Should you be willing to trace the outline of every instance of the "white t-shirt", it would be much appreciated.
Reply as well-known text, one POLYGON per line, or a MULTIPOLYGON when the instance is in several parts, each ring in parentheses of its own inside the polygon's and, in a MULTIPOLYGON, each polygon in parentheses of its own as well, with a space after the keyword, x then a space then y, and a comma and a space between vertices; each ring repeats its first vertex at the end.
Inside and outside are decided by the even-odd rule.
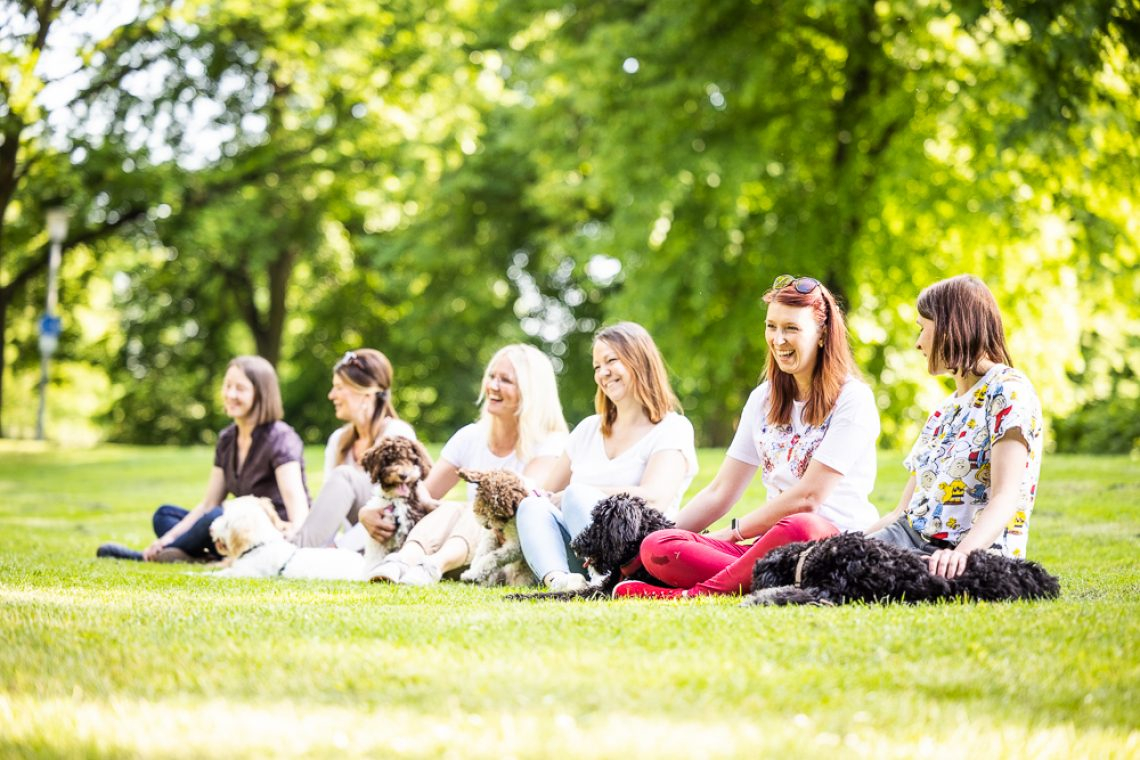
MULTIPOLYGON (((479 470, 507 470, 521 474, 529 462, 522 462, 514 451, 501 458, 491 451, 488 441, 488 431, 484 423, 478 422, 463 427, 450 438, 441 451, 440 459, 458 468, 465 468, 479 470)), ((566 443, 566 435, 562 433, 554 433, 541 440, 531 458, 560 456, 566 443)), ((475 501, 476 485, 467 483, 467 501, 475 501)))
MULTIPOLYGON (((341 439, 346 429, 343 425, 334 431, 328 439, 324 456, 324 473, 326 478, 337 465, 336 461, 341 439)), ((414 440, 418 440, 414 430, 406 421, 396 419, 389 419, 383 436, 399 436, 414 440)), ((358 466, 351 448, 346 454, 343 464, 358 466)))
POLYGON ((815 460, 839 472, 844 476, 820 508, 819 514, 844 531, 864 530, 879 518, 878 512, 868 499, 875 482, 877 462, 875 446, 880 430, 879 412, 872 392, 862 381, 849 379, 843 387, 832 412, 820 426, 809 426, 801 419, 805 402, 794 402, 791 425, 771 425, 766 421, 769 405, 769 384, 764 382, 752 392, 743 410, 740 424, 726 455, 746 464, 760 467, 769 500, 799 482, 811 461, 815 460))
POLYGON ((693 427, 688 418, 671 411, 636 443, 612 459, 606 454, 601 429, 601 416, 595 415, 585 418, 575 427, 566 444, 566 452, 571 464, 570 482, 593 486, 639 486, 649 460, 656 452, 674 450, 682 452, 686 469, 683 481, 673 501, 664 512, 670 519, 676 515, 682 498, 698 469, 695 448, 693 427))

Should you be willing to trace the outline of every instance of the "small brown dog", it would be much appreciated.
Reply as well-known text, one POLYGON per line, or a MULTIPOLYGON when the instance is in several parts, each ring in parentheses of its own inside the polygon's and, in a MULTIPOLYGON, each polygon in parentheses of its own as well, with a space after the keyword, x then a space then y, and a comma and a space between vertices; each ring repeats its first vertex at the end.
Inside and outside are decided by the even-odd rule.
POLYGON ((533 585, 537 580, 524 560, 514 518, 519 504, 531 492, 517 474, 504 470, 481 471, 459 469, 459 477, 477 486, 476 497, 473 507, 475 517, 486 530, 484 537, 477 548, 470 567, 460 576, 460 580, 487 586, 503 585, 516 586, 533 585))
POLYGON ((383 437, 361 457, 361 464, 374 484, 374 495, 360 512, 373 510, 389 514, 397 524, 393 537, 382 543, 368 535, 365 547, 365 568, 372 568, 379 564, 387 554, 397 550, 402 546, 412 528, 428 511, 421 501, 419 486, 431 470, 432 461, 425 448, 419 442, 399 436, 383 437))

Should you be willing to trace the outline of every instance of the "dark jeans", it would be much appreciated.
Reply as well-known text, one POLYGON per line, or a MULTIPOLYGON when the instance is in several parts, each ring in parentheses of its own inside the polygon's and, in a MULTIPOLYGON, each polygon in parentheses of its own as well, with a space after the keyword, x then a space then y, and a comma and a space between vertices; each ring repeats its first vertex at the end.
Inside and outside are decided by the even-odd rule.
MULTIPOLYGON (((220 506, 208 511, 184 533, 168 545, 177 548, 194 557, 205 556, 218 560, 220 556, 216 551, 210 535, 210 526, 214 520, 221 516, 223 511, 220 506)), ((159 537, 164 535, 188 514, 188 510, 172 505, 163 505, 156 510, 152 519, 155 534, 159 537)))

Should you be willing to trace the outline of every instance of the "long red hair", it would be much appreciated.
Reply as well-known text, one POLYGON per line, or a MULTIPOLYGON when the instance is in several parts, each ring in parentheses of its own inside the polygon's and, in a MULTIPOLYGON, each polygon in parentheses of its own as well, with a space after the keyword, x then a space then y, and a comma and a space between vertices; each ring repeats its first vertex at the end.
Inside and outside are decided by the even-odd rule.
MULTIPOLYGON (((860 376, 852 356, 844 316, 831 292, 822 283, 807 294, 800 293, 791 285, 768 291, 762 299, 767 303, 779 303, 794 307, 810 308, 816 323, 820 325, 823 344, 817 355, 810 388, 802 416, 806 423, 813 426, 821 425, 831 413, 848 378, 860 376)), ((781 371, 769 352, 766 362, 765 374, 770 390, 767 420, 770 424, 791 425, 793 406, 798 390, 794 376, 781 371)))

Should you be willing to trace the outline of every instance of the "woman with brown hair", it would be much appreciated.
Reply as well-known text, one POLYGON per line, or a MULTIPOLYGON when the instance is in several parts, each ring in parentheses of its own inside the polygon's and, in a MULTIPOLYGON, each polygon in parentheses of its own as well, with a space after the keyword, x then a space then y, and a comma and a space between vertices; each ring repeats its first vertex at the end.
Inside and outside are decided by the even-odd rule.
POLYGON ((815 540, 847 530, 863 530, 877 519, 878 513, 868 499, 876 476, 875 444, 880 428, 878 412, 871 389, 859 379, 851 354, 843 315, 830 291, 814 278, 780 275, 763 298, 768 305, 765 330, 768 353, 764 382, 752 392, 743 410, 739 426, 716 477, 687 504, 677 518, 677 529, 652 533, 642 544, 639 557, 645 569, 669 588, 628 580, 615 587, 614 597, 633 596, 667 598, 708 594, 741 594, 750 590, 753 564, 772 548, 796 541, 815 540), (698 533, 731 511, 759 469, 768 493, 767 501, 719 531, 703 535, 698 533))
POLYGON ((963 571, 970 551, 988 550, 1012 557, 1025 558, 1029 525, 1041 466, 1043 425, 1040 401, 1027 376, 1012 367, 998 304, 984 282, 974 276, 962 275, 935 283, 920 292, 917 303, 919 336, 915 347, 926 357, 930 375, 950 375, 956 390, 932 412, 904 463, 911 475, 896 509, 866 531, 870 537, 928 554, 930 572, 951 579, 963 571))
MULTIPOLYGON (((331 434, 326 445, 324 461, 324 481, 308 517, 291 539, 299 547, 319 547, 329 545, 345 523, 354 527, 358 522, 358 512, 372 496, 372 482, 359 463, 363 454, 384 436, 401 436, 415 440, 416 435, 412 427, 398 417, 391 399, 393 372, 391 364, 383 353, 370 347, 347 352, 334 366, 328 399, 333 403, 336 418, 346 423, 331 434)), ((340 543, 347 548, 357 549, 350 532, 340 543)), ((363 530, 360 530, 360 546, 363 542, 363 530)))
POLYGON ((697 471, 693 426, 679 412, 679 404, 670 386, 664 362, 648 331, 635 323, 623 322, 601 330, 594 338, 593 353, 596 414, 583 420, 572 432, 562 454, 544 481, 548 493, 523 499, 516 517, 522 551, 535 576, 553 590, 577 590, 587 585, 583 574, 571 571, 570 541, 589 525, 594 504, 608 496, 622 491, 644 498, 648 504, 671 516, 675 513, 686 488, 697 471))
POLYGON ((292 427, 282 421, 283 409, 276 371, 268 361, 258 356, 238 356, 229 363, 223 380, 222 396, 225 412, 234 422, 219 433, 213 465, 203 500, 190 511, 176 506, 162 505, 153 515, 153 526, 157 539, 141 553, 116 544, 105 544, 96 552, 99 557, 166 562, 200 561, 218 558, 209 533, 210 524, 221 514, 221 502, 230 494, 236 496, 253 495, 271 499, 282 521, 296 526, 305 519, 309 509, 309 497, 305 476, 302 441, 292 427))

